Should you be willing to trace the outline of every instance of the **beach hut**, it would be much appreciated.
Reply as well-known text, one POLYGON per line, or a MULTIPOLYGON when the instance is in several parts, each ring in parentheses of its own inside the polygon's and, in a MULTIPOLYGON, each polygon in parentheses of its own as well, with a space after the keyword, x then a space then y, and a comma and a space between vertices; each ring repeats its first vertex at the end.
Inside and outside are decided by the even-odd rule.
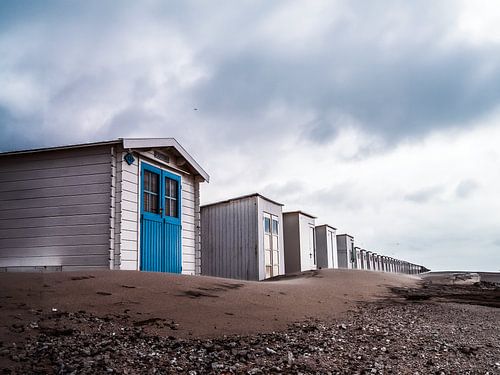
POLYGON ((276 202, 257 193, 255 193, 201 206, 201 251, 202 255, 201 272, 206 275, 246 280, 261 280, 280 275, 285 273, 283 245, 283 227, 282 204, 276 202))
POLYGON ((336 233, 336 228, 333 227, 326 224, 317 226, 315 226, 316 244, 317 264, 318 268, 338 268, 337 250, 336 233))
POLYGON ((302 211, 295 211, 283 213, 284 244, 285 256, 285 269, 286 273, 291 273, 317 269, 316 239, 315 238, 315 217, 302 211))
POLYGON ((383 272, 387 272, 387 257, 382 255, 381 258, 381 269, 383 272))
POLYGON ((367 251, 367 261, 368 269, 370 270, 374 270, 373 252, 371 251, 367 251))
POLYGON ((378 253, 374 253, 374 268, 376 271, 380 271, 380 255, 378 253))
POLYGON ((345 268, 350 269, 355 268, 355 264, 356 260, 355 258, 356 254, 354 248, 354 237, 350 235, 346 234, 337 235, 337 251, 339 263, 339 268, 345 268))
POLYGON ((370 270, 372 269, 371 258, 371 252, 367 250, 364 250, 365 260, 365 268, 366 270, 370 270))
POLYGON ((185 149, 173 138, 129 138, 110 141, 0 153, 0 270, 58 270, 111 269, 155 271, 189 274, 200 274, 199 184, 209 180, 209 176, 185 149))
POLYGON ((380 271, 380 255, 376 253, 374 253, 373 256, 374 266, 374 270, 376 271, 380 271))
POLYGON ((391 272, 395 273, 396 271, 396 264, 395 266, 396 261, 395 259, 391 257, 390 260, 390 272, 391 272))
POLYGON ((360 255, 361 265, 361 269, 365 270, 367 269, 366 260, 366 250, 362 249, 360 249, 360 255))
POLYGON ((362 269, 361 254, 361 250, 359 247, 355 247, 355 264, 354 262, 355 267, 354 268, 358 269, 362 269))

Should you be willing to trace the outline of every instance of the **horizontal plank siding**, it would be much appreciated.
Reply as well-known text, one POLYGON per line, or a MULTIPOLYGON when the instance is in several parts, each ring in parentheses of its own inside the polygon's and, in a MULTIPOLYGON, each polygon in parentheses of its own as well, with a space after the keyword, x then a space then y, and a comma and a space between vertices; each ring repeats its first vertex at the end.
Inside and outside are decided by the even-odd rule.
POLYGON ((79 149, 61 150, 40 153, 0 157, 0 267, 10 269, 40 267, 70 269, 82 267, 109 268, 111 184, 111 146, 97 146, 79 149))
MULTIPOLYGON (((102 234, 107 235, 109 231, 104 225, 96 223, 93 224, 65 225, 29 228, 29 236, 32 238, 52 236, 65 236, 91 235, 102 234)), ((27 232, 26 228, 18 228, 14 229, 0 229, 0 238, 26 238, 27 232)))
POLYGON ((182 233, 182 273, 185 274, 192 275, 199 274, 196 269, 195 261, 196 255, 196 238, 195 218, 196 214, 199 213, 199 206, 197 207, 194 200, 195 190, 195 178, 191 175, 182 175, 181 182, 181 194, 182 206, 181 211, 182 233))
POLYGON ((257 201, 255 196, 248 198, 201 207, 201 271, 203 275, 250 280, 259 280, 258 261, 257 201))
MULTIPOLYGON (((65 216, 72 216, 76 214, 83 215, 101 214, 105 211, 108 212, 110 207, 108 203, 104 204, 94 204, 90 205, 86 204, 82 204, 54 207, 31 208, 12 210, 6 210, 4 211, 0 209, 0 220, 8 220, 20 218, 33 218, 65 216)), ((88 223, 92 223, 91 219, 88 223)))
POLYGON ((35 257, 40 256, 40 251, 43 251, 43 256, 71 256, 76 254, 81 255, 102 255, 107 251, 108 247, 107 245, 95 245, 91 246, 78 244, 80 245, 64 246, 50 246, 31 248, 0 248, 0 258, 6 258, 10 255, 17 257, 35 257))
POLYGON ((139 270, 139 215, 139 161, 137 157, 133 164, 129 165, 123 160, 127 152, 122 150, 118 155, 117 160, 117 171, 118 169, 117 179, 116 220, 116 225, 115 252, 120 253, 117 261, 119 269, 134 270, 139 270))
POLYGON ((0 196, 0 202, 7 201, 29 199, 35 199, 57 197, 70 196, 74 197, 76 196, 92 194, 101 192, 109 187, 109 182, 102 182, 104 183, 88 184, 84 184, 73 186, 69 186, 49 187, 42 190, 29 188, 24 190, 16 190, 3 192, 0 196))
POLYGON ((23 199, 9 200, 1 202, 2 211, 37 208, 54 207, 71 206, 77 203, 81 205, 106 204, 109 202, 110 192, 100 192, 102 193, 97 193, 73 196, 61 196, 46 198, 37 198, 23 199))
POLYGON ((40 169, 44 167, 65 167, 69 165, 79 165, 94 164, 102 162, 103 158, 108 157, 110 149, 109 146, 98 146, 96 147, 82 148, 75 151, 75 149, 69 150, 62 150, 40 153, 32 153, 6 156, 9 160, 8 164, 0 162, 0 172, 17 171, 40 169))
POLYGON ((47 217, 27 218, 27 217, 16 219, 0 220, 0 230, 7 229, 14 229, 37 228, 78 225, 87 225, 91 219, 92 224, 107 224, 109 221, 109 214, 92 214, 90 215, 76 215, 72 216, 70 215, 55 217, 47 217), (92 216, 90 218, 86 216, 92 216))
POLYGON ((2 182, 9 182, 23 180, 27 181, 45 179, 58 177, 58 178, 62 177, 83 176, 104 173, 109 173, 110 167, 110 162, 105 162, 101 164, 79 166, 81 165, 63 167, 65 168, 50 168, 28 171, 8 172, 2 173, 2 182))
POLYGON ((31 257, 20 257, 10 256, 7 258, 0 258, 0 267, 48 267, 61 266, 61 263, 64 263, 64 266, 100 266, 107 265, 108 261, 108 255, 106 251, 106 254, 94 255, 74 255, 74 254, 66 256, 47 256, 47 255, 31 257))
MULTIPOLYGON (((0 180, 0 192, 13 191, 32 189, 41 189, 53 187, 62 187, 77 186, 93 184, 98 184, 100 183, 109 185, 111 180, 109 173, 98 173, 96 174, 83 176, 57 177, 46 179, 30 180, 29 183, 21 184, 18 181, 4 182, 0 180)), ((0 178, 1 180, 1 173, 0 178)))

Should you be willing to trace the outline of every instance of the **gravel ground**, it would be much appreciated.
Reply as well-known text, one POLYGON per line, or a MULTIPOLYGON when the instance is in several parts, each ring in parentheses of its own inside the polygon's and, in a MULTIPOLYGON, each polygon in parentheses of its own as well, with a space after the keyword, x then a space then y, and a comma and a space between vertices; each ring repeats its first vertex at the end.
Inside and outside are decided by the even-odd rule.
MULTIPOLYGON (((116 373, 124 374, 153 373, 223 374, 234 373, 258 374, 277 373, 388 374, 500 374, 500 310, 496 308, 450 302, 435 302, 427 298, 417 301, 395 298, 373 303, 363 303, 347 313, 339 320, 310 320, 290 325, 288 329, 280 332, 239 336, 228 336, 212 339, 188 339, 151 335, 147 329, 151 325, 167 326, 175 332, 176 327, 172 322, 157 320, 129 323, 118 317, 99 318, 88 313, 38 312, 34 321, 10 327, 26 337, 26 341, 17 345, 1 342, 0 355, 9 366, 4 367, 4 373, 32 373, 83 374, 116 373)), ((407 290, 399 294, 407 298, 407 290)))

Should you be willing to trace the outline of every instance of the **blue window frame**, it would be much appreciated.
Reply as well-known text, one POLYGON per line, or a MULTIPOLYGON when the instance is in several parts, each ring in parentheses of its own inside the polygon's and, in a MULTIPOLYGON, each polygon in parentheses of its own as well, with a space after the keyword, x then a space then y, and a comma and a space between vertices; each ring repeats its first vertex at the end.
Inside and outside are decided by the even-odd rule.
POLYGON ((166 171, 162 171, 162 188, 163 196, 162 203, 163 215, 166 221, 171 223, 175 223, 177 224, 181 222, 181 216, 180 218, 181 208, 181 177, 172 173, 166 171))
POLYGON ((142 188, 141 211, 145 218, 156 219, 161 218, 170 223, 176 224, 180 224, 181 220, 181 177, 172 173, 142 162, 142 188))

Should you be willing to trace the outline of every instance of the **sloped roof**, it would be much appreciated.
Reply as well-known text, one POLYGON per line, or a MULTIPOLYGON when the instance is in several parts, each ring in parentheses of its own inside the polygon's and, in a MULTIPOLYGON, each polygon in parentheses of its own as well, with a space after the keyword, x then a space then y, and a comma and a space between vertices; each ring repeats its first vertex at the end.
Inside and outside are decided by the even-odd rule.
POLYGON ((52 147, 33 149, 22 150, 3 152, 0 153, 0 157, 3 156, 27 154, 50 151, 99 146, 105 145, 122 144, 124 149, 138 149, 161 148, 166 148, 171 147, 175 149, 204 180, 208 182, 210 177, 207 173, 183 147, 173 138, 120 138, 116 140, 77 144, 52 147))
POLYGON ((317 217, 305 212, 300 210, 295 210, 297 211, 293 211, 283 212, 283 215, 300 214, 304 215, 305 216, 309 217, 313 219, 316 219, 317 217))
POLYGON ((222 204, 244 199, 252 197, 259 197, 267 201, 280 206, 284 206, 284 204, 279 203, 266 197, 259 193, 250 193, 252 194, 248 194, 231 198, 224 200, 214 202, 202 205, 201 206, 201 207, 205 207, 222 204))

